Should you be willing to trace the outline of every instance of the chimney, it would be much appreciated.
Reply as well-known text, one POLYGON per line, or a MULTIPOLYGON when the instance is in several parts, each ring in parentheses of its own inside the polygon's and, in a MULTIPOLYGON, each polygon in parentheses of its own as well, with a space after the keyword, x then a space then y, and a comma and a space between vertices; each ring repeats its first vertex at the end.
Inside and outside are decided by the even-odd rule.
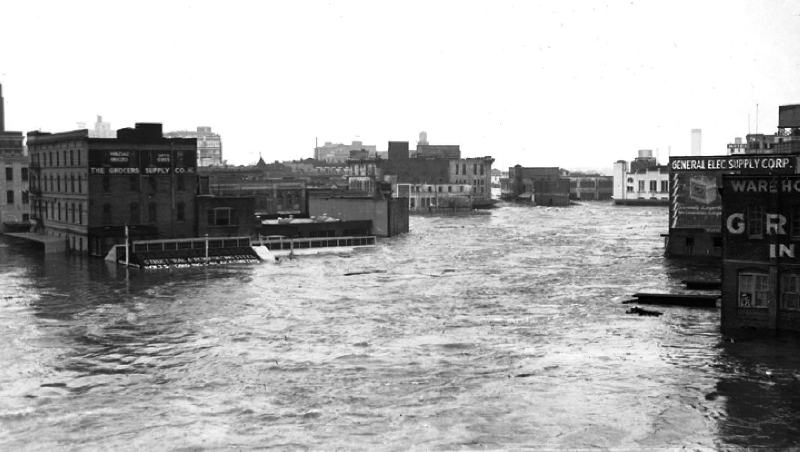
POLYGON ((2 94, 2 86, 0 83, 0 132, 4 132, 5 131, 4 118, 4 100, 2 94))

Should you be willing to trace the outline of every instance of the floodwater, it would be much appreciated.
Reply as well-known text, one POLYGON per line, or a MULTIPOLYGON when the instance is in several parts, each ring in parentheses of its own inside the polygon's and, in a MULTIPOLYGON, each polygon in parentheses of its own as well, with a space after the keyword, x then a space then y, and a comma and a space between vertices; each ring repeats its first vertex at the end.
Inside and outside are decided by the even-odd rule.
POLYGON ((0 450, 232 448, 401 450, 508 449, 725 449, 749 446, 798 447, 800 443, 800 347, 792 340, 730 341, 719 334, 719 311, 662 306, 663 317, 628 316, 621 302, 637 291, 679 291, 681 278, 716 277, 715 270, 664 260, 662 234, 667 228, 667 208, 614 207, 607 204, 591 203, 567 208, 537 208, 505 205, 486 214, 412 217, 410 234, 380 241, 376 248, 343 256, 302 257, 280 263, 166 271, 124 271, 93 259, 32 254, 24 246, 0 239, 0 450))

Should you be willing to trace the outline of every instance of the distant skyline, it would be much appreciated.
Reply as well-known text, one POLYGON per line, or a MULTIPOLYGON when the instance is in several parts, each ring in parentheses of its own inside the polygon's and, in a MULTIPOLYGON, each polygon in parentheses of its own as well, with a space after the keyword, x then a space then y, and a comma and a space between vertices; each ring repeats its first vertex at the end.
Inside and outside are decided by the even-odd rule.
POLYGON ((763 2, 739 0, 699 2, 581 1, 501 2, 440 1, 367 2, 363 1, 253 2, 200 1, 113 3, 98 1, 34 1, 4 3, 0 61, 7 130, 61 132, 101 115, 116 130, 139 122, 162 122, 166 131, 209 126, 222 136, 224 157, 230 164, 254 164, 261 154, 266 161, 313 157, 314 143, 363 141, 386 151, 387 141, 409 141, 413 149, 420 131, 427 131, 430 144, 460 144, 463 156, 493 155, 497 169, 512 166, 558 166, 569 169, 610 168, 615 160, 632 160, 639 149, 652 149, 664 163, 668 155, 689 155, 692 129, 702 129, 702 155, 724 154, 728 143, 755 130, 758 103, 758 132, 775 132, 779 105, 800 103, 800 0, 763 2))

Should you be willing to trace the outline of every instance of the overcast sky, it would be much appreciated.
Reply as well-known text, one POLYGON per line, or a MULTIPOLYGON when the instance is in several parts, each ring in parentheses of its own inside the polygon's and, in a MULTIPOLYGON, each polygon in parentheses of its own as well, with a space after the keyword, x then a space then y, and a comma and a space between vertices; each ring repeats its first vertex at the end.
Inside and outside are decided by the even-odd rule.
POLYGON ((3 85, 7 130, 75 130, 77 121, 92 124, 99 113, 116 129, 142 122, 162 122, 166 131, 209 125, 222 136, 224 158, 233 164, 255 163, 260 152, 267 161, 311 157, 315 143, 361 141, 385 151, 389 140, 417 142, 418 131, 426 130, 431 144, 460 144, 464 156, 494 155, 497 168, 513 165, 608 169, 616 159, 632 159, 638 149, 657 149, 660 159, 689 153, 691 128, 703 129, 703 155, 725 154, 726 144, 754 129, 759 103, 759 131, 775 132, 778 105, 800 103, 800 1, 521 1, 383 2, 317 1, 160 1, 112 2, 108 1, 4 1, 0 7, 0 81, 3 85))

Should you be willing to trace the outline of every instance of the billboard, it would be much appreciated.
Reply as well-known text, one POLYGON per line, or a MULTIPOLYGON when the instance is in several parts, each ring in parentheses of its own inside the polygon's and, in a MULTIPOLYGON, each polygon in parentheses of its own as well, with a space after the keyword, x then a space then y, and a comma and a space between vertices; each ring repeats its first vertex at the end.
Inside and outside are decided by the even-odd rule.
POLYGON ((720 191, 723 174, 796 174, 797 156, 775 155, 692 157, 670 157, 669 167, 671 188, 670 193, 670 229, 700 229, 709 232, 720 232, 722 213, 722 203, 720 191))

